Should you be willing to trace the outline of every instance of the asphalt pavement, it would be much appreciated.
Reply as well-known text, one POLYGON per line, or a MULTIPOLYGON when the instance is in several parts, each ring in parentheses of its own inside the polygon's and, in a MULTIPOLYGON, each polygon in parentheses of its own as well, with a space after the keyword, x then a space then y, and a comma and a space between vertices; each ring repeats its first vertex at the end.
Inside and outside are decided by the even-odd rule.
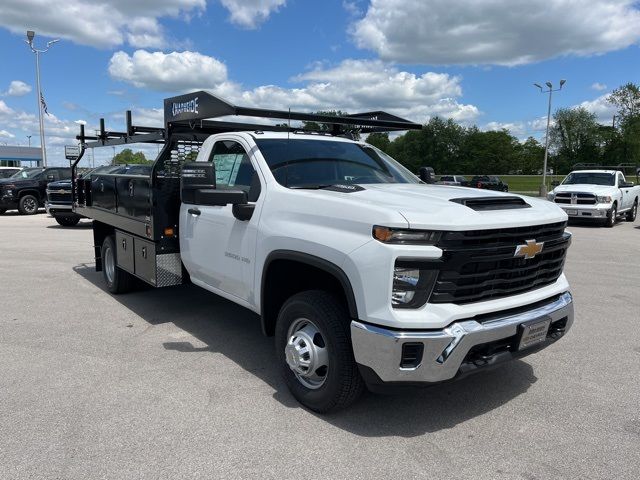
POLYGON ((322 417, 300 407, 288 392, 276 369, 272 340, 262 336, 256 315, 194 286, 142 290, 115 297, 104 291, 101 274, 94 271, 91 225, 85 221, 75 228, 62 228, 44 214, 25 218, 10 212, 0 217, 0 478, 5 479, 330 479, 640 479, 640 219, 634 224, 622 222, 611 230, 586 224, 569 226, 575 237, 565 266, 575 299, 576 319, 570 334, 556 344, 532 356, 457 382, 394 396, 367 395, 349 410, 322 417))

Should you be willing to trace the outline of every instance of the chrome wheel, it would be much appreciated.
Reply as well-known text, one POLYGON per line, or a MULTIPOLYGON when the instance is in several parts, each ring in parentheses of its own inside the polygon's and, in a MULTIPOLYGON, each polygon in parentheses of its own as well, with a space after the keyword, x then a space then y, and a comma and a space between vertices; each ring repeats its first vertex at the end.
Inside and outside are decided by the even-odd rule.
POLYGON ((329 367, 329 356, 324 336, 318 327, 308 319, 301 318, 294 321, 288 329, 287 342, 285 349, 285 356, 287 364, 301 384, 310 389, 318 389, 325 383, 329 367))
POLYGON ((108 282, 112 284, 115 278, 115 260, 113 252, 111 248, 107 246, 104 251, 103 260, 104 264, 103 266, 108 282))
POLYGON ((25 199, 23 203, 25 211, 30 214, 34 213, 37 211, 38 205, 36 200, 31 197, 25 199))

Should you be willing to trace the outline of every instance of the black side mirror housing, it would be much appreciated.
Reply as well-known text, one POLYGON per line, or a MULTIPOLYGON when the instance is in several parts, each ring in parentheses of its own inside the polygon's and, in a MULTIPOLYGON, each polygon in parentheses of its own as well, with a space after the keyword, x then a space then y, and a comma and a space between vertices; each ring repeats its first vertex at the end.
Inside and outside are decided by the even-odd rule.
POLYGON ((434 177, 435 173, 433 168, 429 167, 421 167, 419 170, 419 177, 424 183, 431 184, 435 183, 434 177))
POLYGON ((190 204, 196 204, 196 192, 200 190, 216 190, 215 164, 206 162, 184 163, 181 174, 181 199, 183 203, 190 204))

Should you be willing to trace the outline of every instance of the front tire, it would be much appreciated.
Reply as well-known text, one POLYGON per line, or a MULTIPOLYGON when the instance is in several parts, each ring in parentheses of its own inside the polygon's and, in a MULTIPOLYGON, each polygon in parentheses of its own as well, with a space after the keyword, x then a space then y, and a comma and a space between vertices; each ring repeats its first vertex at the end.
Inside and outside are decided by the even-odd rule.
POLYGON ((285 302, 279 313, 275 333, 276 350, 284 379, 293 396, 302 404, 312 410, 321 413, 326 413, 346 407, 355 402, 364 390, 364 383, 359 373, 353 354, 350 338, 350 318, 344 305, 333 295, 324 291, 312 290, 296 294, 285 302))
POLYGON ((626 221, 630 222, 634 222, 636 218, 637 214, 638 204, 638 200, 636 199, 633 205, 631 210, 626 213, 626 218, 625 216, 626 221))
POLYGON ((33 195, 25 195, 19 200, 18 209, 21 215, 33 215, 37 213, 39 206, 39 202, 37 198, 33 195))
POLYGON ((617 206, 614 204, 608 214, 607 217, 605 225, 608 229, 614 227, 617 219, 617 206))
POLYGON ((56 216, 54 217, 58 224, 64 227, 72 227, 78 224, 80 219, 79 217, 61 216, 56 216))
POLYGON ((108 291, 114 294, 125 293, 132 289, 134 279, 132 275, 125 271, 117 267, 117 257, 114 238, 113 236, 107 236, 104 241, 101 249, 102 267, 102 272, 108 291))

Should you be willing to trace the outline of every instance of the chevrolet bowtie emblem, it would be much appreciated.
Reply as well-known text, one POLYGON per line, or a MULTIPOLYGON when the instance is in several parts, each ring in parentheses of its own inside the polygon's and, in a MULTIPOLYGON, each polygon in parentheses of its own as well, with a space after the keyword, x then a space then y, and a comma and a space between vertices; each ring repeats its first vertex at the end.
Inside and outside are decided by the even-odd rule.
POLYGON ((518 245, 515 250, 514 257, 523 257, 526 259, 531 259, 543 251, 544 242, 540 242, 538 243, 534 240, 526 240, 526 245, 518 245))

